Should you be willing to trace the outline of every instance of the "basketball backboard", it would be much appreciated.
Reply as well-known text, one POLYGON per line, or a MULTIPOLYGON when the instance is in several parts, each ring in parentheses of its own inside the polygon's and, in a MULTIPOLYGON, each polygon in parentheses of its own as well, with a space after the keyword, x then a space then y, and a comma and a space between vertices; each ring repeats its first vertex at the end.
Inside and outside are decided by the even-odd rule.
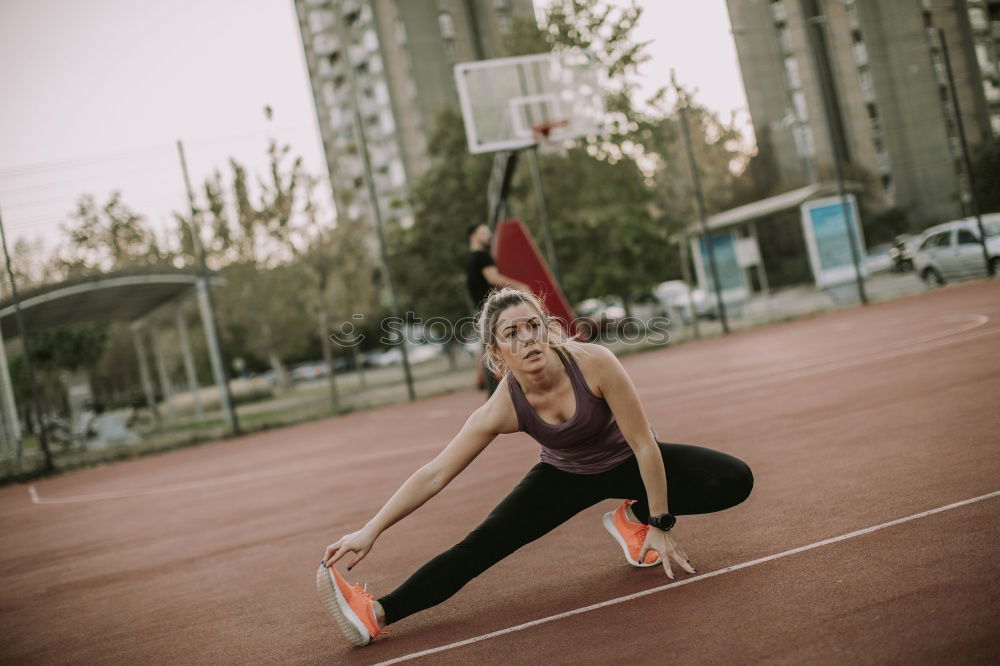
POLYGON ((549 141, 559 141, 604 133, 606 118, 604 95, 600 85, 597 63, 592 54, 578 49, 562 52, 475 61, 457 64, 454 69, 470 152, 481 153, 522 149, 537 144, 540 137, 549 141))

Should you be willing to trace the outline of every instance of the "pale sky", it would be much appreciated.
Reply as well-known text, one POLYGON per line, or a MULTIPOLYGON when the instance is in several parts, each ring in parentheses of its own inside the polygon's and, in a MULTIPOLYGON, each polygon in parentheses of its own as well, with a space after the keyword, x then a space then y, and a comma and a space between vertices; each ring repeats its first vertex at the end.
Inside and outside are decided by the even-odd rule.
MULTIPOLYGON (((3 0, 0 4, 0 208, 9 239, 27 236, 53 244, 80 194, 93 193, 102 202, 117 188, 128 206, 149 219, 164 236, 172 229, 171 212, 187 206, 175 143, 182 138, 195 187, 215 169, 227 170, 230 156, 262 172, 268 135, 290 144, 312 173, 324 172, 322 149, 292 0, 3 0), (265 104, 274 107, 275 118, 269 127, 263 113, 265 104)), ((696 89, 699 102, 726 115, 747 108, 724 0, 639 0, 645 11, 636 32, 639 40, 653 40, 648 48, 653 60, 644 67, 640 82, 643 98, 669 82, 672 67, 682 84, 696 89)))

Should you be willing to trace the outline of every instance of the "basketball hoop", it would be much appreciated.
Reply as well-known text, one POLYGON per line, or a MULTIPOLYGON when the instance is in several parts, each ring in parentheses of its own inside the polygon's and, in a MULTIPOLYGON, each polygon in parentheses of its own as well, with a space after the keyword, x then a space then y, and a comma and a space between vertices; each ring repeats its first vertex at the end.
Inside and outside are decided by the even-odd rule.
POLYGON ((561 128, 569 126, 570 122, 567 118, 559 120, 548 120, 532 125, 532 134, 534 138, 537 150, 544 154, 564 154, 563 141, 552 136, 553 131, 561 128))

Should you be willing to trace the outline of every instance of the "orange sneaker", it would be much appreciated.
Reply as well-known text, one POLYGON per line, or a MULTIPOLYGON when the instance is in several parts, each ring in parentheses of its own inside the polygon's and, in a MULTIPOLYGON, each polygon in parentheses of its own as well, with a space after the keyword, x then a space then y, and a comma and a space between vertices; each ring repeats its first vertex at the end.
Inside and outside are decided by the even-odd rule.
POLYGON ((606 513, 603 518, 604 527, 618 543, 622 548, 629 564, 638 567, 648 567, 657 565, 662 561, 658 552, 651 550, 646 553, 643 563, 639 563, 637 559, 649 529, 648 525, 635 522, 629 519, 625 509, 636 500, 627 500, 614 511, 606 513))
POLYGON ((355 646, 365 646, 376 636, 390 633, 381 630, 376 618, 373 601, 373 596, 359 585, 349 586, 333 566, 327 567, 321 566, 317 573, 317 588, 323 604, 333 617, 349 642, 355 646))

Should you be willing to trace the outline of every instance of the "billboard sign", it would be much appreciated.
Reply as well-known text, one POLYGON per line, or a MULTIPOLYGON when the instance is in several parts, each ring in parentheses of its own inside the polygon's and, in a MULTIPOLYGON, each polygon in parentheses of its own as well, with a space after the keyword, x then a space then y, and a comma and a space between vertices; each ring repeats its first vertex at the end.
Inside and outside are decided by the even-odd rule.
POLYGON ((810 262, 816 284, 824 288, 856 281, 855 264, 851 249, 849 237, 853 237, 862 278, 866 276, 864 240, 858 214, 857 202, 853 195, 847 195, 847 220, 845 216, 844 206, 840 197, 831 197, 809 201, 801 206, 801 219, 810 262))

